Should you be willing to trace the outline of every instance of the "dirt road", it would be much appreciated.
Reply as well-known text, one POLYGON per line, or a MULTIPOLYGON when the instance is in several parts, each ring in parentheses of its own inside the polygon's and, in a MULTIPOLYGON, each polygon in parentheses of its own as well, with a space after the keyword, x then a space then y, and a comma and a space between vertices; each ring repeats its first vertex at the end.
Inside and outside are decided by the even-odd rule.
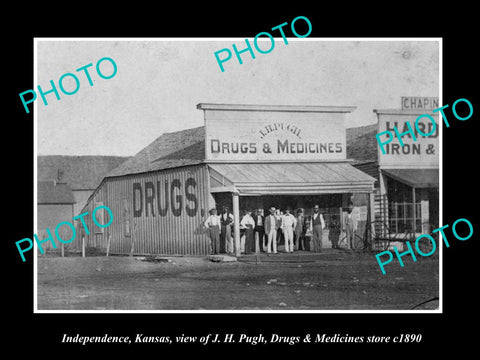
MULTIPOLYGON (((321 254, 283 254, 267 257, 262 254, 261 263, 257 264, 254 256, 243 257, 242 261, 218 263, 212 262, 204 257, 166 257, 159 261, 146 261, 142 258, 113 256, 109 257, 38 257, 38 310, 231 310, 340 310, 351 309, 388 310, 409 309, 439 295, 439 263, 437 258, 421 258, 414 262, 410 259, 404 259, 405 266, 401 268, 397 261, 386 266, 386 275, 382 275, 373 254, 359 254, 331 250, 321 254)), ((439 306, 437 300, 422 305, 417 309, 434 309, 439 306)))

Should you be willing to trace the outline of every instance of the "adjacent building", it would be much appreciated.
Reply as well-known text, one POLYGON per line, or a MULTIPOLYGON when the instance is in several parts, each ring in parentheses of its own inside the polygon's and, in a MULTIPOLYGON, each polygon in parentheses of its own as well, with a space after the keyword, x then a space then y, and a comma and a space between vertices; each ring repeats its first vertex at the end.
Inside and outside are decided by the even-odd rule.
POLYGON ((390 143, 385 145, 384 151, 377 145, 379 173, 379 185, 381 206, 380 219, 386 223, 392 233, 410 233, 416 237, 422 234, 428 234, 439 225, 439 160, 440 156, 438 115, 424 109, 386 109, 382 110, 374 110, 378 119, 378 132, 393 131, 394 126, 402 133, 407 134, 402 137, 403 147, 397 136, 390 143), (420 132, 414 129, 414 134, 407 133, 408 128, 407 121, 413 129, 419 128, 420 132), (430 118, 421 116, 430 112, 430 118))
POLYGON ((347 130, 347 157, 354 159, 353 166, 375 178, 375 191, 374 218, 378 232, 386 230, 381 228, 388 228, 389 235, 399 238, 405 238, 406 234, 411 237, 430 233, 439 226, 439 187, 440 179, 439 166, 440 150, 438 116, 432 114, 431 109, 426 108, 428 103, 439 104, 434 98, 414 98, 417 104, 427 104, 423 107, 413 108, 414 100, 407 102, 402 97, 402 104, 407 104, 409 108, 399 109, 379 109, 374 110, 377 117, 377 124, 347 130), (415 141, 410 133, 402 137, 403 147, 396 136, 390 143, 385 146, 383 153, 375 137, 376 134, 387 130, 392 132, 395 125, 400 133, 408 130, 406 123, 408 121, 413 129, 419 116, 419 129, 425 134, 432 133, 428 136, 424 136, 414 131, 415 141), (420 117, 426 113, 431 115, 436 125, 427 117, 420 117))

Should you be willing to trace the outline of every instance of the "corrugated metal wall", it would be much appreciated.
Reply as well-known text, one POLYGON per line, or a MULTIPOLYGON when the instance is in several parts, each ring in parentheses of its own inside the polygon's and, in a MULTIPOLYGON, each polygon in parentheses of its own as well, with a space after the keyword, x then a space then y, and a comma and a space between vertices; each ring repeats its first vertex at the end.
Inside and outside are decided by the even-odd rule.
MULTIPOLYGON (((210 245, 202 226, 208 214, 208 204, 209 194, 207 169, 205 165, 196 165, 141 174, 130 175, 107 179, 88 204, 86 210, 90 214, 85 218, 90 234, 85 236, 87 247, 106 248, 108 236, 111 235, 110 254, 130 254, 133 240, 134 254, 176 254, 203 255, 208 254, 210 245), (93 209, 102 204, 108 206, 114 214, 114 219, 111 225, 103 230, 94 224, 91 216, 93 209)), ((101 223, 101 213, 104 209, 97 212, 97 219, 101 223)), ((109 217, 106 211, 104 221, 108 223, 109 217)), ((76 244, 81 247, 81 235, 76 244)))

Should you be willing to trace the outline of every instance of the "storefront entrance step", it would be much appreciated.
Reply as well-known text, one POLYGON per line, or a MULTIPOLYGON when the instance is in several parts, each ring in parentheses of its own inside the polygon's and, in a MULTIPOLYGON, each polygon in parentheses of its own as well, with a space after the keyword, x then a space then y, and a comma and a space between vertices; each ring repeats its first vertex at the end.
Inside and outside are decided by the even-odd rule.
POLYGON ((214 262, 236 262, 237 260, 237 258, 233 256, 226 255, 220 254, 216 254, 214 255, 210 255, 208 256, 208 260, 214 262))

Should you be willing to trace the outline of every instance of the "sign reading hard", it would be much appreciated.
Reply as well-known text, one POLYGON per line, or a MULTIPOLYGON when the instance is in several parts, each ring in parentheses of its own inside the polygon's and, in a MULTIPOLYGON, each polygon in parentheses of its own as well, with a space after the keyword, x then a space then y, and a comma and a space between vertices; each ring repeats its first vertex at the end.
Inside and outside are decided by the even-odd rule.
POLYGON ((401 97, 401 108, 402 110, 413 109, 435 109, 439 107, 439 98, 437 97, 401 97))
POLYGON ((438 115, 434 114, 429 117, 422 117, 418 119, 421 114, 420 112, 393 110, 376 110, 378 118, 378 133, 388 131, 393 133, 395 127, 401 136, 401 140, 396 136, 392 136, 389 142, 382 144, 382 148, 378 147, 378 153, 379 165, 385 168, 438 168, 439 164, 439 132, 438 115), (428 137, 421 134, 429 134, 428 137), (416 124, 414 127, 410 124, 416 124))
POLYGON ((344 122, 345 113, 352 111, 352 107, 319 107, 271 106, 198 104, 198 108, 205 110, 206 140, 206 160, 231 162, 238 161, 325 161, 346 160, 346 134, 344 122))

